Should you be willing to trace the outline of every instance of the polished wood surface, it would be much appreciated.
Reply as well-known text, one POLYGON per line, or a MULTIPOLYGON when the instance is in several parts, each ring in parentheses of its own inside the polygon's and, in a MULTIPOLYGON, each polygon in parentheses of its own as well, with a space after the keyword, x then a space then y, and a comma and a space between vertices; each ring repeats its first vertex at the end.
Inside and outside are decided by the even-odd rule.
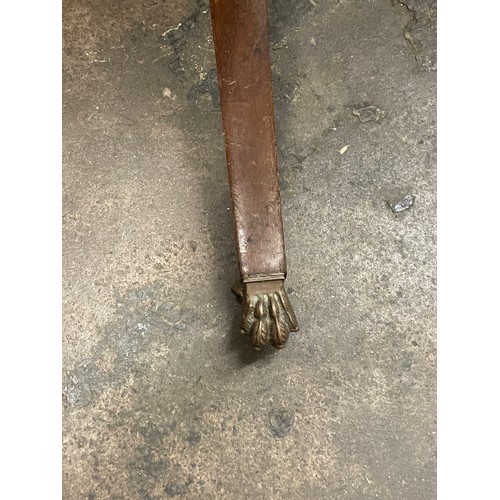
POLYGON ((279 274, 286 275, 286 266, 277 162, 267 18, 267 0, 211 0, 211 10, 221 106, 228 170, 237 240, 241 277, 279 274))

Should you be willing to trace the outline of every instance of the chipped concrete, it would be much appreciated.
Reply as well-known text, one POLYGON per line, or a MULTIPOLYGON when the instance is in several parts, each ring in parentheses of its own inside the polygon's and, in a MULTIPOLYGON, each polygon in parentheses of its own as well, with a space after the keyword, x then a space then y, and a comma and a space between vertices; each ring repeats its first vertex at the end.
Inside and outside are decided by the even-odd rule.
POLYGON ((237 273, 208 5, 204 0, 165 2, 64 1, 63 192, 64 268, 63 481, 64 499, 118 498, 135 499, 194 498, 263 499, 428 499, 436 495, 435 354, 436 79, 435 62, 435 3, 383 0, 271 1, 269 11, 278 148, 289 271, 287 287, 302 327, 283 350, 255 353, 238 331, 240 308, 230 291, 237 273), (383 110, 383 119, 361 121, 352 111, 368 106, 383 110), (389 205, 411 193, 416 200, 410 210, 395 214, 389 205))

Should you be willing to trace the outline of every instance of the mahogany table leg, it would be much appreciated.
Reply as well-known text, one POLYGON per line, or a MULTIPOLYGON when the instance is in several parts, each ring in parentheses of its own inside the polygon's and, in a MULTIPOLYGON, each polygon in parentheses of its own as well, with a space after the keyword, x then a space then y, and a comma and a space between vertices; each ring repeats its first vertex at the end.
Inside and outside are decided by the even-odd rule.
POLYGON ((242 333, 249 334, 254 348, 259 349, 269 344, 279 348, 284 347, 290 332, 297 331, 299 327, 284 286, 286 274, 286 264, 277 159, 267 19, 267 0, 210 0, 211 12, 228 171, 236 233, 241 285, 238 293, 243 301, 242 333))

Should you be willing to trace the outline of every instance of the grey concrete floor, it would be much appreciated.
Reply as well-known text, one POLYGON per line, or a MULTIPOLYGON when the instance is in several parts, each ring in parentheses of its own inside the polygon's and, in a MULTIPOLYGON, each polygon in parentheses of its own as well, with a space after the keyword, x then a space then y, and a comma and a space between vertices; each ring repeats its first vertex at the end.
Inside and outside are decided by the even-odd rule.
POLYGON ((149 1, 69 0, 63 1, 63 267, 63 383, 63 490, 65 499, 398 499, 430 499, 436 496, 436 263, 436 101, 435 6, 432 1, 350 0, 270 0, 270 23, 278 146, 289 274, 287 284, 301 327, 282 351, 254 352, 238 331, 240 308, 230 291, 237 270, 208 5, 205 0, 149 1), (408 194, 415 198, 412 206, 397 213, 390 207, 408 194))

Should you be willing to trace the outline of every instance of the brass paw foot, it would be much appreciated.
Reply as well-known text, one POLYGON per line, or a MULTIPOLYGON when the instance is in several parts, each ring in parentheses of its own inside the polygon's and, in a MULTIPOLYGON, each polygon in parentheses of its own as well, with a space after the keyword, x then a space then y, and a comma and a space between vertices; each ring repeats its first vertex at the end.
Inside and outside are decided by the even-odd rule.
POLYGON ((243 312, 241 324, 241 333, 249 335, 253 346, 257 351, 270 344, 279 349, 283 348, 288 339, 290 332, 295 332, 299 330, 299 326, 285 289, 283 279, 274 279, 276 280, 250 282, 246 283, 236 282, 232 290, 243 303, 243 312))

